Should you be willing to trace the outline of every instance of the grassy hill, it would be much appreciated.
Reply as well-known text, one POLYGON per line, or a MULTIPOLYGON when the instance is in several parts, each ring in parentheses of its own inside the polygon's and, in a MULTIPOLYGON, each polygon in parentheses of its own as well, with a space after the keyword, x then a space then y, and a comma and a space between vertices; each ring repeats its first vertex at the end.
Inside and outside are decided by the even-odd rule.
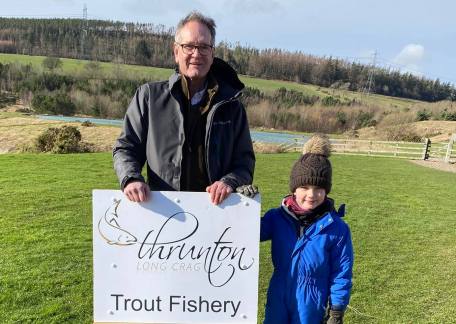
MULTIPOLYGON (((346 315, 346 323, 450 323, 456 306, 456 278, 453 273, 456 266, 456 248, 454 244, 454 229, 456 225, 454 202, 456 175, 428 169, 400 160, 344 156, 332 156, 334 173, 332 197, 336 200, 336 204, 347 203, 347 214, 345 219, 351 227, 355 252, 354 285, 351 303, 346 315)), ((0 262, 0 315, 2 323, 92 323, 92 231, 91 190, 96 189, 118 189, 109 153, 59 155, 11 154, 0 155, 0 204, 2 208, 0 219, 0 243, 2 247, 0 262)), ((261 189, 263 212, 278 205, 287 192, 289 170, 297 154, 258 155, 255 181, 261 189), (274 173, 274 183, 269 182, 274 173)), ((259 323, 263 317, 266 291, 271 271, 269 244, 264 242, 261 246, 259 292, 259 323)))
MULTIPOLYGON (((241 80, 249 87, 258 88, 261 92, 270 93, 282 87, 291 90, 295 90, 303 93, 307 95, 315 95, 323 98, 330 95, 350 99, 355 99, 364 104, 396 108, 407 108, 420 101, 390 97, 374 94, 369 96, 365 96, 357 92, 319 87, 314 85, 296 83, 292 82, 276 80, 267 80, 245 76, 241 76, 241 80)), ((137 79, 160 80, 168 79, 173 70, 168 69, 144 66, 131 65, 100 62, 100 74, 110 78, 120 74, 123 78, 137 79)), ((0 63, 6 63, 17 62, 23 64, 30 64, 37 68, 41 68, 44 57, 40 56, 34 56, 10 54, 0 54, 0 63)), ((74 75, 80 73, 84 73, 84 67, 89 61, 61 58, 63 64, 59 73, 74 75)))
MULTIPOLYGON (((279 87, 297 91, 309 96, 317 96, 322 99, 313 105, 282 107, 279 103, 266 99, 248 105, 247 113, 251 126, 270 129, 333 133, 339 135, 346 132, 343 136, 386 140, 401 140, 408 141, 428 137, 445 142, 456 130, 456 122, 448 120, 448 116, 456 116, 456 107, 453 102, 447 101, 429 103, 378 95, 367 96, 360 93, 319 87, 312 85, 276 80, 270 80, 241 76, 242 81, 249 87, 258 88, 261 92, 272 95, 279 87), (326 105, 322 103, 326 96, 344 102, 357 101, 354 105, 326 105), (419 116, 425 116, 432 119, 432 123, 425 121, 417 122, 419 116), (361 128, 365 126, 373 126, 366 129, 361 128)), ((63 64, 56 72, 64 75, 79 76, 87 82, 88 90, 70 90, 69 93, 80 114, 92 115, 103 111, 113 118, 121 118, 132 94, 124 90, 99 93, 96 85, 100 80, 90 80, 108 78, 158 80, 167 79, 173 70, 168 69, 131 65, 87 61, 71 59, 61 59, 63 64)), ((30 64, 37 70, 42 70, 44 57, 6 54, 0 54, 0 63, 11 63, 30 64)), ((8 128, 8 124, 15 121, 2 120, 0 130, 0 138, 9 138, 2 143, 13 143, 30 137, 35 131, 24 133, 17 126, 14 130, 8 128)), ((29 93, 22 94, 27 104, 32 100, 29 93)), ((12 151, 2 145, 0 152, 12 151)))

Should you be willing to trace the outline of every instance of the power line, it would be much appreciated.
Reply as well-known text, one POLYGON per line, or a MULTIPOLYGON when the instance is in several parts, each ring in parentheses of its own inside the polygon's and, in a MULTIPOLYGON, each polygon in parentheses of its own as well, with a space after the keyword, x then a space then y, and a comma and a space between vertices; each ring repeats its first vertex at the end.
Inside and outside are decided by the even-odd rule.
POLYGON ((374 74, 376 67, 377 51, 375 51, 373 55, 373 60, 368 73, 368 79, 366 87, 364 87, 363 92, 364 94, 369 95, 371 91, 374 86, 375 81, 374 74))
POLYGON ((84 59, 85 57, 85 41, 88 31, 87 9, 87 6, 84 2, 83 11, 82 27, 81 34, 81 54, 84 59))
POLYGON ((424 72, 413 69, 409 66, 405 64, 401 64, 387 59, 382 58, 378 58, 378 60, 382 61, 389 66, 388 67, 388 68, 392 68, 397 70, 402 73, 410 73, 429 79, 435 79, 433 80, 439 79, 439 80, 448 82, 456 85, 456 80, 453 78, 449 76, 436 75, 428 72, 424 73, 424 72))

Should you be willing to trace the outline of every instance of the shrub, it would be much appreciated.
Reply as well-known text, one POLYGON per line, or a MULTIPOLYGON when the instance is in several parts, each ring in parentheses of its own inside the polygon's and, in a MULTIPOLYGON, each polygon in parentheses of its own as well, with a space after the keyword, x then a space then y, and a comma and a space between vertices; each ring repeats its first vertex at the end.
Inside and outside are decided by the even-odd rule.
POLYGON ((355 128, 359 128, 375 126, 378 122, 374 119, 374 113, 372 112, 366 112, 362 110, 360 111, 359 111, 355 118, 355 128))
POLYGON ((333 106, 340 105, 341 103, 340 99, 337 98, 332 96, 326 96, 328 97, 324 97, 321 101, 324 106, 333 106))
POLYGON ((38 94, 33 97, 31 104, 35 111, 39 113, 47 113, 61 115, 73 115, 76 110, 76 106, 71 100, 69 96, 65 93, 59 93, 54 94, 50 95, 44 94, 38 94))
POLYGON ((264 97, 264 93, 262 93, 259 89, 251 87, 245 87, 243 90, 242 95, 240 98, 245 107, 249 107, 247 106, 258 104, 264 97))
POLYGON ((42 62, 43 67, 48 69, 52 71, 52 70, 60 68, 62 65, 62 60, 61 62, 60 58, 54 57, 46 57, 42 62))
POLYGON ((81 125, 81 126, 88 127, 94 127, 95 125, 95 124, 88 120, 86 120, 82 122, 81 125))
POLYGON ((1 93, 0 91, 0 108, 10 105, 14 104, 17 100, 19 98, 14 94, 9 94, 1 93))
POLYGON ((404 125, 400 125, 392 127, 391 127, 387 129, 387 140, 394 141, 416 142, 421 142, 422 138, 411 128, 404 125))
POLYGON ((89 145, 81 141, 81 134, 77 128, 73 126, 64 126, 60 128, 49 128, 42 133, 36 140, 35 144, 35 148, 38 152, 63 153, 74 153, 89 152, 90 150, 89 145))
POLYGON ((345 126, 347 122, 347 115, 342 111, 338 111, 336 114, 336 118, 338 122, 339 123, 343 126, 345 126))
POLYGON ((287 90, 284 86, 275 91, 273 95, 268 98, 275 103, 280 107, 284 107, 288 108, 293 106, 306 105, 313 105, 319 100, 319 96, 310 96, 306 95, 301 92, 294 90, 287 90))
POLYGON ((36 74, 21 80, 18 85, 18 90, 36 92, 45 90, 50 91, 54 91, 59 90, 66 91, 70 88, 76 83, 76 79, 70 76, 64 75, 60 75, 53 73, 44 73, 40 74, 36 74))
POLYGON ((20 108, 15 111, 17 112, 28 115, 32 114, 33 112, 32 110, 26 107, 22 108, 20 108))
POLYGON ((432 115, 430 112, 426 111, 426 109, 425 109, 417 111, 417 115, 416 120, 419 121, 425 121, 430 119, 432 115))
POLYGON ((454 112, 449 112, 447 108, 446 108, 441 112, 440 117, 441 120, 450 121, 456 121, 456 111, 454 112))
POLYGON ((253 147, 255 152, 258 153, 269 153, 267 154, 281 153, 288 152, 286 151, 290 148, 286 145, 282 144, 265 143, 259 142, 253 142, 253 147))

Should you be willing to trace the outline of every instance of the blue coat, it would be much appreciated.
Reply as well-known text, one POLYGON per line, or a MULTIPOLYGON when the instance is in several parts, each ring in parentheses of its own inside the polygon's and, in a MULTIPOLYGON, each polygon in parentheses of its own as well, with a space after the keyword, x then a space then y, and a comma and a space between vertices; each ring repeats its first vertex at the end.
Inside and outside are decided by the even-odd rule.
POLYGON ((344 204, 338 211, 328 212, 307 228, 304 234, 296 217, 284 207, 269 210, 261 220, 261 241, 271 240, 271 254, 274 267, 274 271, 269 285, 264 324, 270 324, 304 323, 315 324, 320 323, 323 319, 328 302, 339 309, 345 309, 349 302, 352 280, 353 252, 350 230, 348 226, 341 218, 344 214, 344 204))

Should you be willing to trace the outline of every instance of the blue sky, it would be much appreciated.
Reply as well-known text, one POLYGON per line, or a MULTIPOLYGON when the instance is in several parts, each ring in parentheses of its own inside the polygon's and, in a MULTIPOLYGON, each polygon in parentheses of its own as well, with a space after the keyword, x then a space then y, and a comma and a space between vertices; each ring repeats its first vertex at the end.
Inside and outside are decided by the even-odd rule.
POLYGON ((367 64, 372 62, 376 51, 376 65, 398 69, 426 77, 456 84, 456 4, 455 0, 385 0, 381 1, 365 0, 222 0, 218 1, 202 0, 191 1, 185 0, 41 0, 18 0, 12 1, 0 0, 0 16, 44 18, 59 17, 82 17, 84 4, 87 4, 88 18, 140 22, 148 22, 173 27, 181 17, 185 16, 189 11, 196 9, 214 18, 217 24, 217 41, 237 42, 258 48, 278 48, 326 57, 331 56, 367 64))

